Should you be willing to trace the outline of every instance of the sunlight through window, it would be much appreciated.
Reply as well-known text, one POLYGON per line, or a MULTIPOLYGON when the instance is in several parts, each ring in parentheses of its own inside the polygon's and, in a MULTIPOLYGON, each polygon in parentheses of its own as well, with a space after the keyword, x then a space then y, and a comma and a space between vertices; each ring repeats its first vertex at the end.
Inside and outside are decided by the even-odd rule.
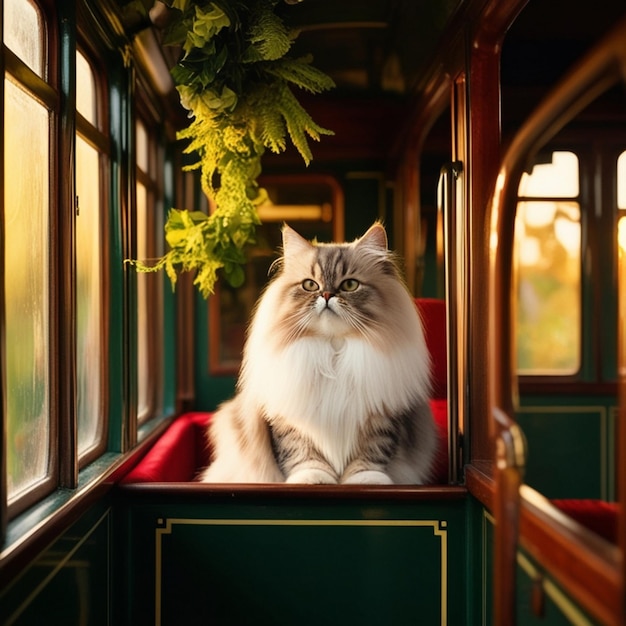
POLYGON ((518 373, 525 375, 570 375, 579 371, 581 360, 581 226, 580 204, 575 200, 579 192, 578 159, 572 152, 554 152, 550 157, 535 165, 531 172, 523 174, 518 193, 519 199, 516 221, 516 244, 517 325, 516 332, 518 373))

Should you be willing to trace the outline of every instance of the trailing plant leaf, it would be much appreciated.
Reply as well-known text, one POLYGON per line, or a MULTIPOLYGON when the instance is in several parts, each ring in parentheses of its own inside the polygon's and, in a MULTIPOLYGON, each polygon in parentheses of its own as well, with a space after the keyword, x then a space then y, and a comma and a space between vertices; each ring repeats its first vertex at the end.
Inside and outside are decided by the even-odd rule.
POLYGON ((270 10, 268 10, 269 2, 264 6, 260 5, 256 8, 252 17, 248 40, 252 45, 243 61, 249 62, 266 60, 271 61, 281 59, 289 50, 293 40, 288 30, 280 18, 270 10), (252 50, 257 54, 259 58, 252 58, 252 50))
POLYGON ((319 93, 332 88, 335 85, 330 77, 311 65, 312 61, 311 55, 296 59, 282 59, 278 62, 270 65, 266 68, 267 73, 279 79, 293 84, 311 93, 319 93))
POLYGON ((171 20, 164 35, 164 43, 180 46, 183 52, 178 64, 171 70, 183 106, 189 111, 190 124, 177 135, 188 142, 185 152, 197 155, 198 161, 185 169, 200 169, 202 187, 217 208, 210 216, 201 212, 171 209, 165 227, 165 236, 170 249, 164 256, 153 262, 129 261, 141 272, 165 270, 174 288, 178 271, 197 271, 194 282, 205 298, 212 293, 220 270, 233 286, 239 286, 244 279, 245 248, 254 241, 256 226, 260 223, 256 207, 267 197, 256 181, 261 172, 261 158, 266 148, 277 153, 285 151, 288 136, 308 165, 313 157, 306 138, 319 140, 320 135, 333 133, 316 124, 299 103, 289 85, 314 93, 319 93, 335 86, 330 78, 312 66, 310 57, 292 59, 287 56, 295 36, 273 10, 279 0, 164 0, 171 13, 171 20))
POLYGON ((332 133, 316 124, 300 104, 295 97, 287 85, 281 85, 278 90, 276 105, 284 119, 290 137, 292 142, 308 165, 312 159, 312 155, 305 135, 307 135, 318 142, 321 134, 332 134, 332 133))

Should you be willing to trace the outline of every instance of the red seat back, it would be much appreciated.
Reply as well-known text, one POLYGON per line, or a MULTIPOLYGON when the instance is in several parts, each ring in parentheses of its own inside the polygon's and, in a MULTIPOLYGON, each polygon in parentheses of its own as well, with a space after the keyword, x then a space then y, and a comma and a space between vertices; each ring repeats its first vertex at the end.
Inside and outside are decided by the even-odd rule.
POLYGON ((431 298, 417 298, 415 301, 424 327, 426 342, 432 359, 432 391, 431 398, 436 399, 447 399, 447 370, 446 311, 445 300, 431 298))

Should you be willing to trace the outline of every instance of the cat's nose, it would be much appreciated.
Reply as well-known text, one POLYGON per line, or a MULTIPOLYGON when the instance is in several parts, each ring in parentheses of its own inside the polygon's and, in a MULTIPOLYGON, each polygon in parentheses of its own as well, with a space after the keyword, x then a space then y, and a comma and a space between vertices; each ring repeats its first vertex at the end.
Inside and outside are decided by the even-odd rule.
POLYGON ((323 295, 324 299, 328 302, 328 301, 334 294, 330 292, 326 291, 324 291, 322 295, 323 295))

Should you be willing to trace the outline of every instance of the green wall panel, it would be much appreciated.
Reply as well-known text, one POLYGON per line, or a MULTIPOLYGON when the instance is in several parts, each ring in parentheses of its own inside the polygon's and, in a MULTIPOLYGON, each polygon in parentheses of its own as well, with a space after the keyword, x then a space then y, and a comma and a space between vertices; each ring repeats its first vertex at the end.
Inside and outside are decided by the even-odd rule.
POLYGON ((0 592, 0 623, 4 626, 53 626, 57 625, 68 626, 78 625, 103 626, 110 624, 111 593, 109 576, 111 567, 110 559, 111 517, 110 509, 98 505, 76 523, 35 560, 31 566, 0 592))
POLYGON ((517 412, 517 419, 526 436, 528 444, 528 455, 525 482, 549 498, 600 498, 610 500, 614 494, 614 458, 610 443, 614 435, 614 414, 608 407, 599 404, 594 406, 524 406, 517 412))
POLYGON ((128 514, 132 551, 129 569, 131 592, 128 618, 129 624, 194 624, 300 626, 324 624, 426 624, 472 624, 466 620, 465 577, 465 501, 406 505, 381 502, 355 503, 326 503, 200 504, 168 504, 162 500, 161 504, 129 505, 128 514))

